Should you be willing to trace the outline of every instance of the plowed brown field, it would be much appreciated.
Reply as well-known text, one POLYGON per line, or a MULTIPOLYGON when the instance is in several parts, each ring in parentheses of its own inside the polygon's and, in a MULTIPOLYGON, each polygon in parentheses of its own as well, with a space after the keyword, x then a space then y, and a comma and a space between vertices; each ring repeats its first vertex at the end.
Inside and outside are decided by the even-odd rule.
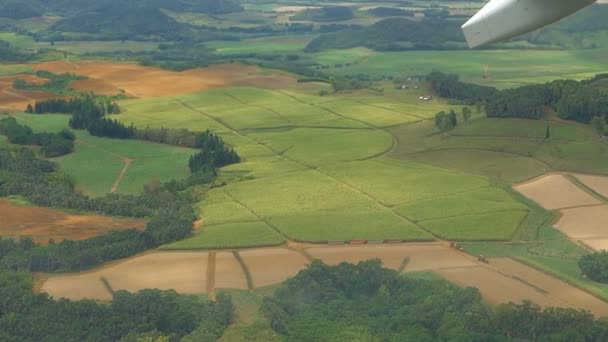
POLYGON ((31 236, 40 243, 46 243, 51 238, 57 241, 65 239, 78 240, 86 239, 112 230, 134 228, 142 230, 145 226, 145 220, 123 219, 97 215, 77 215, 42 207, 16 205, 5 199, 0 199, 0 236, 31 236))
POLYGON ((23 74, 24 75, 17 75, 2 77, 0 77, 0 109, 11 111, 24 111, 28 104, 32 104, 38 101, 53 98, 65 98, 65 97, 41 91, 33 91, 13 89, 13 81, 16 79, 22 79, 31 84, 41 84, 47 81, 36 76, 23 74))
POLYGON ((236 64, 217 65, 204 68, 192 69, 180 72, 175 72, 152 67, 143 66, 133 63, 123 63, 100 61, 87 61, 75 63, 63 61, 50 61, 33 66, 38 70, 45 70, 57 73, 72 73, 87 76, 91 79, 73 82, 72 87, 78 91, 90 91, 103 94, 116 94, 123 91, 129 96, 142 97, 167 96, 176 95, 201 91, 206 89, 231 86, 253 86, 267 88, 280 88, 296 83, 295 78, 277 73, 264 72, 259 67, 236 64))
MULTIPOLYGON (((482 263, 443 244, 437 243, 419 244, 340 246, 316 246, 306 245, 298 246, 298 251, 281 247, 243 250, 238 252, 251 276, 254 288, 275 284, 285 280, 305 268, 310 261, 308 257, 317 258, 329 264, 344 262, 356 262, 373 258, 380 258, 388 268, 399 269, 405 257, 409 260, 404 272, 427 270, 433 271, 460 286, 473 286, 478 288, 485 299, 491 303, 519 302, 523 300, 529 300, 544 306, 574 307, 589 310, 599 316, 608 316, 608 304, 573 286, 511 259, 505 258, 490 259, 489 264, 482 263)), ((92 272, 51 276, 41 287, 41 291, 48 293, 56 298, 65 297, 75 299, 90 298, 108 301, 111 296, 101 279, 105 278, 114 290, 123 289, 134 291, 145 288, 173 289, 181 293, 204 293, 220 288, 231 288, 244 289, 248 288, 245 271, 232 252, 155 252, 138 256, 122 262, 118 262, 92 272)))

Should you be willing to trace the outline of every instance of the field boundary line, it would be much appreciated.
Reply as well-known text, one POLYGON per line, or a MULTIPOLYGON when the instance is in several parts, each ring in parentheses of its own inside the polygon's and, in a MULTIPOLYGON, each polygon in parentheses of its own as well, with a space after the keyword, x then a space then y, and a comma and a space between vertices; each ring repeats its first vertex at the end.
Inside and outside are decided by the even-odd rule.
POLYGON ((241 255, 240 255, 238 251, 233 251, 232 253, 236 260, 239 264, 241 267, 246 279, 247 283, 248 290, 252 290, 255 289, 252 275, 249 269, 241 255))
MULTIPOLYGON (((244 203, 240 201, 235 197, 227 191, 223 190, 224 193, 228 196, 236 203, 247 209, 250 212, 256 217, 257 217, 259 221, 265 224, 270 228, 282 236, 285 240, 283 243, 285 243, 291 239, 286 235, 279 229, 272 224, 266 219, 260 215, 251 208, 244 203)), ((274 245, 276 246, 280 245, 279 243, 278 245, 274 245)))
POLYGON ((113 296, 115 292, 115 291, 108 280, 105 276, 100 276, 100 281, 103 285, 106 290, 113 296))
MULTIPOLYGON (((420 151, 413 152, 401 154, 401 156, 407 157, 412 155, 430 153, 442 151, 452 151, 456 150, 469 151, 480 151, 491 152, 510 155, 519 157, 524 158, 528 158, 536 161, 548 167, 550 169, 546 172, 529 180, 528 180, 521 183, 527 182, 546 175, 558 172, 555 167, 548 162, 537 158, 533 156, 521 154, 513 152, 505 151, 500 151, 488 149, 481 148, 467 147, 445 147, 447 148, 428 149, 420 151)), ((434 165, 426 163, 419 161, 414 161, 422 164, 434 166, 434 165)), ((520 183, 516 183, 516 185, 520 185, 520 183)))
POLYGON ((208 254, 206 276, 206 290, 209 296, 213 300, 215 300, 215 284, 216 262, 216 251, 209 251, 208 254))
POLYGON ((605 197, 595 190, 589 186, 588 186, 574 175, 571 173, 565 173, 563 176, 577 187, 591 195, 595 198, 603 202, 604 203, 608 202, 608 198, 605 197))
POLYGON ((431 118, 424 118, 416 114, 400 112, 395 110, 391 108, 385 107, 379 105, 373 104, 368 103, 361 100, 353 99, 355 98, 350 98, 351 101, 364 105, 385 110, 398 114, 417 118, 421 120, 421 121, 425 121, 432 120, 431 118))
POLYGON ((124 158, 123 160, 124 164, 118 176, 112 186, 110 193, 115 193, 118 189, 120 185, 131 165, 131 163, 135 160, 128 158, 124 158))
POLYGON ((564 277, 558 273, 553 272, 538 265, 534 262, 515 256, 508 257, 538 271, 544 274, 554 278, 587 293, 603 302, 608 304, 608 298, 593 290, 588 289, 581 285, 571 280, 564 277))

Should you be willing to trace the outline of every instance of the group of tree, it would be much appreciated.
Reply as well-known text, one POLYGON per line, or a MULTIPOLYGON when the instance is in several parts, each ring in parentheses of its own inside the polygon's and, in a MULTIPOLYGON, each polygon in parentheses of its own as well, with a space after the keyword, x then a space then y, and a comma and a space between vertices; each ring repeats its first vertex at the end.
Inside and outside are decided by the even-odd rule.
POLYGON ((592 280, 604 283, 608 283, 608 251, 602 250, 602 251, 591 253, 584 256, 580 258, 579 263, 579 267, 582 273, 588 278, 592 280))
POLYGON ((466 103, 480 103, 485 104, 487 115, 491 117, 510 117, 534 119, 539 119, 543 117, 547 107, 553 108, 560 118, 593 125, 599 133, 604 135, 608 134, 607 124, 608 108, 608 92, 596 87, 595 83, 603 79, 601 75, 587 81, 558 80, 543 84, 529 85, 500 91, 492 87, 486 87, 460 81, 457 75, 450 75, 438 72, 434 72, 427 76, 434 91, 443 97, 461 100, 466 103))
POLYGON ((435 126, 439 131, 444 132, 451 130, 456 127, 458 123, 457 118, 456 112, 453 110, 449 110, 451 111, 447 112, 442 111, 436 114, 434 122, 435 122, 435 126))
POLYGON ((457 49, 465 48, 466 44, 460 27, 462 23, 450 20, 430 19, 417 20, 400 17, 395 17, 382 20, 370 26, 361 28, 357 27, 324 34, 310 41, 304 50, 308 52, 316 52, 331 49, 346 49, 360 46, 380 51, 457 49))
POLYGON ((306 21, 329 22, 349 20, 354 18, 354 12, 352 8, 347 6, 327 6, 316 9, 309 9, 301 12, 289 18, 296 21, 306 21))
POLYGON ((85 79, 87 78, 84 76, 68 73, 57 74, 47 71, 36 71, 36 76, 42 79, 46 79, 46 82, 32 84, 22 79, 18 78, 13 81, 13 88, 17 89, 26 90, 48 91, 54 93, 60 93, 66 90, 73 81, 85 79))
POLYGON ((70 131, 65 129, 57 133, 50 133, 46 132, 36 133, 27 125, 20 125, 14 117, 8 117, 0 120, 0 134, 7 136, 9 142, 13 144, 24 145, 36 145, 41 147, 40 151, 45 157, 49 158, 56 157, 68 154, 72 152, 74 148, 75 135, 70 131))
POLYGON ((117 120, 106 117, 109 114, 116 114, 120 113, 120 109, 117 103, 106 97, 100 97, 88 94, 84 94, 72 99, 53 99, 40 101, 36 102, 34 106, 28 105, 26 112, 39 114, 50 113, 70 113, 72 116, 69 122, 70 127, 76 129, 85 129, 92 135, 102 137, 106 137, 123 139, 132 138, 135 134, 135 129, 133 125, 127 126, 117 120))
MULTIPOLYGON (((193 223, 196 219, 191 203, 194 197, 187 191, 182 191, 192 184, 187 180, 170 182, 146 187, 144 192, 138 195, 109 194, 101 197, 92 198, 77 191, 71 179, 57 170, 56 166, 49 161, 37 158, 30 149, 13 146, 0 147, 0 197, 15 195, 21 196, 36 205, 118 216, 147 218, 145 230, 127 230, 115 231, 86 240, 76 241, 67 240, 46 245, 36 245, 28 242, 20 243, 11 239, 3 240, 0 255, 0 264, 3 268, 50 272, 88 269, 107 261, 126 257, 171 242, 183 239, 191 235, 193 223)), ((199 175, 195 180, 209 181, 213 179, 213 174, 209 174, 206 179, 199 175)))
POLYGON ((435 71, 430 73, 427 78, 433 90, 440 96, 445 98, 456 99, 468 104, 472 104, 486 101, 498 92, 494 87, 482 86, 476 84, 468 83, 460 81, 458 75, 452 74, 447 74, 435 71))
POLYGON ((37 114, 52 113, 61 113, 70 114, 78 112, 82 112, 91 113, 91 117, 99 117, 108 114, 120 114, 120 108, 117 103, 108 97, 95 96, 88 94, 83 94, 71 99, 52 99, 37 101, 34 106, 28 105, 26 109, 27 113, 37 114))
POLYGON ((189 158, 189 167, 193 175, 201 172, 207 173, 210 168, 216 168, 240 162, 240 157, 233 148, 226 145, 221 137, 214 134, 208 130, 196 136, 195 147, 200 150, 189 158))
POLYGON ((421 279, 402 275, 395 271, 382 268, 379 260, 370 260, 354 265, 345 263, 335 266, 329 266, 315 261, 305 270, 285 282, 269 297, 264 300, 261 310, 270 321, 272 329, 288 340, 299 341, 602 341, 608 340, 608 321, 595 319, 589 312, 562 308, 542 308, 529 302, 518 304, 505 304, 492 307, 484 303, 478 291, 473 288, 461 289, 440 279, 421 279))
POLYGON ((19 272, 0 270, 0 340, 28 342, 41 341, 172 341, 213 341, 218 339, 232 320, 234 308, 230 296, 224 293, 219 293, 216 302, 196 296, 179 295, 175 292, 152 289, 131 293, 124 291, 113 292, 112 303, 100 303, 90 300, 75 301, 63 299, 55 300, 44 294, 35 294, 33 290, 34 284, 33 278, 29 272, 19 272))

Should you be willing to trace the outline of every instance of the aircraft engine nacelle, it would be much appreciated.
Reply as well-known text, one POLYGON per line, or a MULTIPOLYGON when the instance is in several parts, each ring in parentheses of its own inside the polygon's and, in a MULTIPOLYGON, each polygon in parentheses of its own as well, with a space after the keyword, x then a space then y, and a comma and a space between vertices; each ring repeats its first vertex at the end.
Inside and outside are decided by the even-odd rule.
POLYGON ((534 30, 543 27, 569 15, 597 1, 595 0, 492 0, 462 26, 467 42, 471 48, 490 43, 514 37, 534 30))

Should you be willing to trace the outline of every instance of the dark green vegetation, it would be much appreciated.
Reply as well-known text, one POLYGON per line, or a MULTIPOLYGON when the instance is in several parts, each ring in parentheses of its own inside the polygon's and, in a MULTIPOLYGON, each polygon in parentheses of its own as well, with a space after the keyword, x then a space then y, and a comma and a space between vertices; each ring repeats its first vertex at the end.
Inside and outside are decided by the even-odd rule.
MULTIPOLYGON (((195 146, 201 150, 190 159, 191 176, 184 180, 175 180, 165 183, 150 183, 142 194, 136 196, 112 194, 96 198, 91 198, 76 191, 74 182, 70 178, 58 171, 53 163, 36 158, 31 150, 3 147, 0 151, 0 196, 20 195, 35 204, 118 216, 147 217, 149 221, 144 231, 131 230, 117 231, 83 241, 64 241, 43 246, 37 246, 29 242, 5 240, 1 264, 10 269, 26 269, 34 271, 62 271, 87 269, 107 261, 126 257, 161 245, 188 237, 192 231, 192 225, 196 218, 191 205, 196 196, 188 191, 190 186, 212 182, 215 177, 217 167, 239 162, 240 158, 234 151, 225 145, 222 139, 207 131, 195 136, 195 146)), ((30 128, 17 124, 13 117, 3 120, 2 132, 8 134, 10 142, 31 143, 33 139, 50 139, 56 135, 45 133, 33 134, 30 128)), ((82 107, 102 112, 89 98, 82 107)), ((60 106, 79 106, 77 100, 66 102, 55 102, 60 106)), ((57 137, 71 136, 73 144, 74 134, 62 131, 57 137)), ((76 113, 90 113, 89 110, 76 113)))
POLYGON ((311 41, 304 51, 311 52, 316 52, 328 49, 344 49, 362 46, 381 51, 412 50, 438 49, 447 48, 446 42, 454 43, 454 48, 464 48, 464 38, 459 28, 462 23, 450 21, 427 20, 417 21, 399 18, 388 18, 369 27, 363 28, 348 29, 323 35, 311 41))
POLYGON ((33 294, 34 283, 31 275, 26 272, 0 271, 0 341, 126 341, 147 340, 177 341, 183 338, 199 341, 211 341, 217 339, 232 320, 233 306, 229 296, 219 294, 216 302, 191 296, 178 295, 174 291, 144 290, 134 294, 123 291, 114 292, 112 303, 108 305, 89 301, 52 300, 47 294, 33 294))
POLYGON ((579 262, 579 266, 583 274, 584 274, 589 278, 595 281, 606 283, 608 283, 608 251, 603 250, 603 251, 596 252, 585 255, 581 258, 579 262))
POLYGON ((48 80, 41 84, 30 84, 22 79, 15 79, 13 83, 13 88, 24 90, 35 90, 61 94, 67 91, 72 81, 86 79, 86 77, 68 73, 60 74, 56 74, 46 71, 37 71, 36 76, 48 80))
POLYGON ((29 242, 19 243, 9 239, 2 242, 6 247, 3 251, 0 264, 9 269, 25 269, 37 271, 81 270, 93 267, 107 261, 126 257, 166 243, 183 239, 191 234, 193 222, 196 218, 192 209, 188 195, 177 192, 177 188, 181 186, 179 182, 172 182, 162 186, 149 188, 139 196, 110 194, 103 197, 91 198, 76 191, 73 182, 63 174, 58 171, 53 163, 36 158, 30 150, 22 148, 1 147, 0 152, 0 196, 18 195, 37 205, 78 210, 116 216, 145 217, 149 220, 144 231, 131 230, 117 231, 83 241, 64 241, 46 246, 37 246, 29 242))
POLYGON ((291 17, 292 20, 306 20, 322 22, 328 22, 348 20, 354 18, 354 11, 350 7, 342 6, 327 6, 319 9, 307 10, 300 13, 296 15, 291 17))
POLYGON ((73 133, 67 130, 63 130, 58 133, 33 133, 32 129, 26 125, 20 125, 15 118, 10 117, 0 120, 0 134, 5 135, 10 143, 21 145, 36 145, 41 146, 40 152, 47 158, 62 156, 72 152, 74 148, 74 143, 75 137, 73 133))
POLYGON ((608 322, 596 319, 589 313, 572 309, 549 308, 543 309, 531 303, 501 305, 491 308, 483 303, 478 292, 473 288, 460 289, 441 281, 420 279, 401 276, 395 271, 381 268, 380 261, 370 260, 356 265, 344 264, 329 266, 317 262, 280 286, 273 295, 265 299, 262 308, 273 329, 288 340, 301 341, 358 340, 431 341, 575 341, 598 341, 608 339, 608 322))
POLYGON ((492 87, 486 87, 459 81, 458 75, 448 75, 438 72, 433 72, 428 77, 432 87, 442 97, 457 99, 467 103, 485 103, 487 117, 540 119, 545 116, 546 106, 554 109, 558 116, 563 119, 576 121, 587 124, 593 121, 593 125, 599 133, 604 134, 604 129, 607 123, 608 93, 595 85, 604 79, 606 75, 597 75, 592 79, 583 81, 567 80, 558 80, 543 84, 530 85, 512 89, 498 90, 492 87))

